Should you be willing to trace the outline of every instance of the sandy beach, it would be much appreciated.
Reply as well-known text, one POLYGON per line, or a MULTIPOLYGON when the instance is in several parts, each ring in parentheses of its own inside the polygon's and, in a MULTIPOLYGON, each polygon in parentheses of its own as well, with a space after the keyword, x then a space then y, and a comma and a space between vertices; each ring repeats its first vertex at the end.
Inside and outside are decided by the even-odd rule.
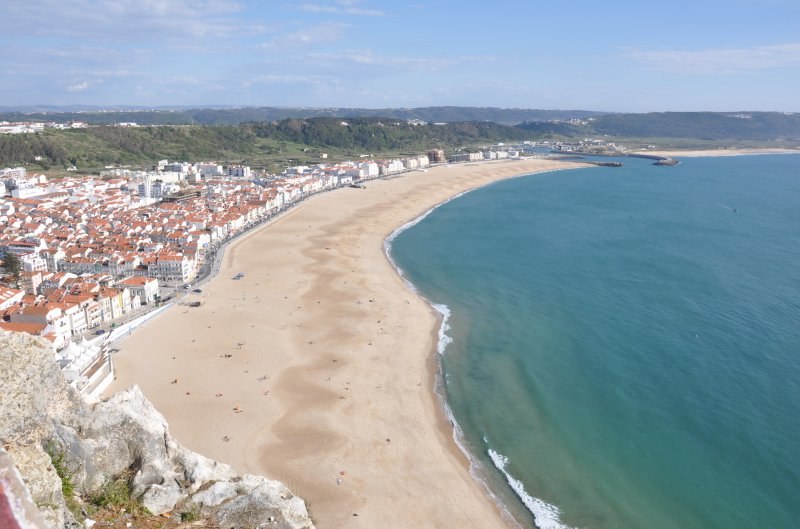
POLYGON ((452 429, 433 390, 437 366, 436 349, 437 315, 424 301, 410 292, 384 255, 383 241, 393 230, 453 195, 514 175, 582 166, 578 164, 540 160, 527 160, 440 167, 387 180, 366 182, 366 189, 345 188, 311 198, 268 225, 240 238, 228 247, 219 275, 186 301, 203 299, 201 308, 177 305, 122 340, 115 358, 118 375, 108 394, 137 383, 168 421, 173 436, 193 450, 233 466, 237 471, 261 474, 281 481, 306 500, 318 528, 494 528, 512 525, 469 472, 468 461, 453 441, 452 429), (246 275, 238 281, 231 278, 240 271, 246 275))
POLYGON ((674 158, 686 157, 727 156, 754 155, 763 154, 777 154, 800 153, 800 150, 794 149, 767 148, 761 149, 733 149, 722 148, 718 149, 696 150, 674 150, 640 151, 639 154, 644 154, 674 158))

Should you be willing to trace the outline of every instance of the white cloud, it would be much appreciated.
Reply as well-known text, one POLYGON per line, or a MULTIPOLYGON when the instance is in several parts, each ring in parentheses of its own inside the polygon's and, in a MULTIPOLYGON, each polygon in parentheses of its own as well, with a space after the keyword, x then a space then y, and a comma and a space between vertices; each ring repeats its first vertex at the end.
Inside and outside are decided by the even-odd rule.
POLYGON ((375 9, 357 7, 357 2, 349 1, 338 1, 336 5, 312 4, 308 3, 297 6, 296 9, 307 12, 318 13, 339 14, 359 16, 384 16, 385 12, 375 9))
POLYGON ((261 84, 308 84, 317 86, 323 84, 333 84, 338 83, 338 79, 329 76, 319 75, 294 75, 290 74, 286 75, 264 74, 248 79, 242 83, 242 86, 248 88, 254 85, 261 84))
POLYGON ((77 83, 66 87, 67 91, 73 93, 77 93, 81 92, 85 90, 90 86, 88 82, 84 81, 84 82, 77 83))
POLYGON ((261 47, 267 50, 282 50, 286 48, 304 46, 324 42, 332 42, 338 40, 344 36, 346 32, 351 26, 341 23, 329 22, 327 23, 306 27, 297 31, 278 36, 269 42, 265 43, 261 47))
POLYGON ((4 20, 4 32, 20 35, 41 35, 99 40, 116 40, 133 39, 164 40, 213 36, 217 37, 224 36, 228 31, 249 32, 260 32, 259 26, 244 24, 233 17, 243 9, 233 0, 74 0, 67 2, 60 0, 6 0, 0 4, 0 19, 4 20))
POLYGON ((468 63, 493 62, 495 58, 488 56, 465 56, 442 58, 408 57, 378 55, 369 50, 355 50, 338 53, 311 53, 306 55, 312 61, 332 63, 338 65, 345 63, 369 67, 381 67, 408 70, 433 72, 461 64, 468 63))
POLYGON ((789 43, 780 45, 762 46, 747 48, 730 48, 710 49, 695 51, 665 51, 625 50, 624 55, 640 63, 647 69, 691 74, 700 73, 737 73, 776 68, 795 67, 800 66, 800 43, 789 43))

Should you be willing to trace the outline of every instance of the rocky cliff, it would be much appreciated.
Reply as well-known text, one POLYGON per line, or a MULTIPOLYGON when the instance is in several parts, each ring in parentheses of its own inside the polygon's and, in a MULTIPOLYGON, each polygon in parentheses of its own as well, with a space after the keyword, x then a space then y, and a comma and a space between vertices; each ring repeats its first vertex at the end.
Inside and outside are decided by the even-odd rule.
POLYGON ((303 500, 295 496, 281 483, 252 475, 237 476, 231 468, 185 449, 170 436, 165 420, 135 386, 91 407, 65 382, 54 362, 52 353, 33 337, 21 334, 1 333, 0 338, 0 520, 1 527, 62 529, 80 524, 91 510, 85 500, 94 497, 121 480, 131 498, 154 515, 169 513, 190 513, 220 527, 238 529, 264 527, 287 529, 314 528, 303 500))

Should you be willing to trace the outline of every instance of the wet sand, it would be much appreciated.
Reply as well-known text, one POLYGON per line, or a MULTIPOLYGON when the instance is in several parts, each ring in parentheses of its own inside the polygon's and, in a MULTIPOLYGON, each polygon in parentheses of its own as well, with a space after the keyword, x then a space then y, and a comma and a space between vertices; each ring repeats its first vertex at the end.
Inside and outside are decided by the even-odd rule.
POLYGON ((233 466, 237 471, 261 474, 281 481, 306 500, 317 527, 322 529, 355 528, 496 528, 512 525, 469 472, 469 462, 454 443, 452 429, 433 390, 437 369, 436 348, 438 317, 424 301, 410 292, 384 255, 383 240, 396 228, 460 192, 515 175, 575 167, 581 164, 536 160, 443 166, 386 180, 366 182, 366 189, 346 188, 315 196, 266 226, 238 239, 227 249, 219 276, 203 286, 203 293, 186 297, 205 301, 199 309, 178 305, 141 327, 117 346, 122 350, 114 356, 119 375, 107 394, 136 383, 168 421, 173 435, 191 449, 233 466), (242 280, 231 279, 238 272, 246 273, 242 280))

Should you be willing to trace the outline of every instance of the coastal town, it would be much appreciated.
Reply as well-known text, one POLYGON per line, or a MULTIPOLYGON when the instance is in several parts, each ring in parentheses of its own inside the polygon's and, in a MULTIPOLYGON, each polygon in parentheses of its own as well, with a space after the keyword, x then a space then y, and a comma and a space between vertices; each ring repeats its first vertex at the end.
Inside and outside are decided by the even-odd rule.
POLYGON ((40 336, 48 340, 67 379, 86 396, 96 398, 113 378, 114 371, 110 343, 193 291, 200 292, 197 283, 215 273, 215 263, 227 241, 265 222, 314 194, 342 187, 359 188, 368 180, 395 176, 408 171, 426 171, 429 165, 519 158, 520 148, 501 145, 475 152, 446 155, 442 149, 432 149, 425 154, 393 159, 377 159, 289 167, 279 174, 267 174, 243 165, 223 165, 213 162, 176 162, 162 160, 148 170, 112 166, 95 176, 72 176, 55 180, 20 167, 0 169, 0 255, 5 273, 0 279, 0 329, 40 336))

